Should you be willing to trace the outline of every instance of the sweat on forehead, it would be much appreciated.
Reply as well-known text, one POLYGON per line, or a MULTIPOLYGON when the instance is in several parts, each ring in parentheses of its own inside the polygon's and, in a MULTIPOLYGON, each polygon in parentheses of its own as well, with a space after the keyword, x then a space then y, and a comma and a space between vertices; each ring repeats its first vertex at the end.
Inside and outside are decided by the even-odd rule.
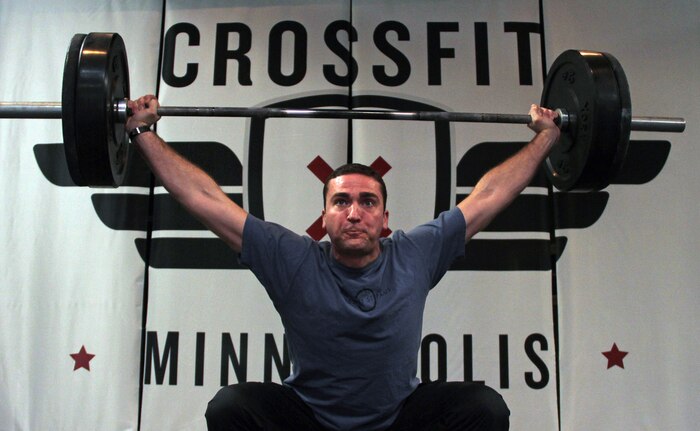
POLYGON ((323 204, 326 204, 329 185, 332 179, 342 176, 352 174, 360 174, 372 178, 379 184, 384 206, 386 209, 387 197, 387 191, 385 183, 381 175, 376 172, 375 170, 368 166, 357 163, 352 163, 343 165, 336 169, 329 175, 324 183, 323 194, 323 204))

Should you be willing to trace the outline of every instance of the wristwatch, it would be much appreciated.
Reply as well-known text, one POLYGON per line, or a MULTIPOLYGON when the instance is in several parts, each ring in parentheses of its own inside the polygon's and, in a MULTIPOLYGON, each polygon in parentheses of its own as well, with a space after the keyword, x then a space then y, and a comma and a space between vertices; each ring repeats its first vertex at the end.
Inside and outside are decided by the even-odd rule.
POLYGON ((129 132, 128 135, 131 140, 132 140, 137 136, 143 133, 151 131, 151 127, 147 125, 148 126, 142 126, 136 127, 129 132))

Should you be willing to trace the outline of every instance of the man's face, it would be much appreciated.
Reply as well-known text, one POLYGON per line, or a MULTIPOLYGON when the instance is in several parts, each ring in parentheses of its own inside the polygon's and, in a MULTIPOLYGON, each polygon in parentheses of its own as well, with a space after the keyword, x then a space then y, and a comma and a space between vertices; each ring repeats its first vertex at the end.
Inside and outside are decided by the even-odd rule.
POLYGON ((336 258, 343 262, 344 258, 352 259, 361 266, 374 260, 378 256, 380 251, 379 240, 382 230, 388 228, 388 212, 385 210, 379 183, 372 178, 361 174, 348 174, 334 178, 329 182, 325 208, 322 213, 323 226, 330 238, 336 258))

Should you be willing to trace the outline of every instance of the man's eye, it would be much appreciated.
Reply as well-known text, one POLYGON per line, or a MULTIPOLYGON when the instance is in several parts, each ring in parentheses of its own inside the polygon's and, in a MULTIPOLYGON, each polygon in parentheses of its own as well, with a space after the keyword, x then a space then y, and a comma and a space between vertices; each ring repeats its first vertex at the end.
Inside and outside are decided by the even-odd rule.
POLYGON ((343 199, 338 199, 335 201, 335 205, 339 206, 343 206, 347 205, 347 201, 343 199))
POLYGON ((365 202, 364 200, 364 205, 368 207, 374 207, 376 204, 377 203, 373 200, 366 200, 365 202))

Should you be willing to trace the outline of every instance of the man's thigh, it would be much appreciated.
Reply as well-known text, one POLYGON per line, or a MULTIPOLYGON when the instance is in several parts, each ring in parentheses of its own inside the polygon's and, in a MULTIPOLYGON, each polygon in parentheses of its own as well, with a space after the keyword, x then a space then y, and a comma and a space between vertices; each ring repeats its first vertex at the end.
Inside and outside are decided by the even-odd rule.
POLYGON ((465 382, 431 382, 420 385, 406 401, 397 419, 390 429, 391 431, 426 430, 440 431, 445 430, 507 430, 509 426, 509 417, 510 413, 504 400, 496 391, 482 384, 465 382))
POLYGON ((209 403, 205 416, 209 430, 229 430, 233 429, 254 431, 261 430, 295 430, 324 431, 323 427, 317 422, 311 410, 294 392, 291 388, 275 383, 266 383, 248 382, 223 387, 209 403))

